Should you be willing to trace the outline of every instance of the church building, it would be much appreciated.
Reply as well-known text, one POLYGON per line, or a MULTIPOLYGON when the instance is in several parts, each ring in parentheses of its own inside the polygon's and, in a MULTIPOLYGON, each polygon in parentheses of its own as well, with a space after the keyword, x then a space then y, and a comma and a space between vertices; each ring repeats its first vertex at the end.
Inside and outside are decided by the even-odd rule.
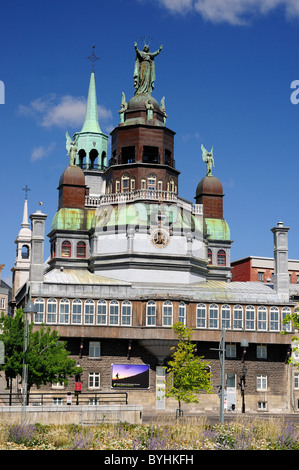
MULTIPOLYGON (((299 409, 299 376, 286 361, 291 353, 289 335, 281 335, 283 318, 293 310, 294 304, 289 297, 288 256, 288 228, 281 223, 272 228, 275 269, 272 285, 259 282, 232 282, 230 251, 232 242, 229 226, 224 216, 224 197, 222 183, 214 174, 214 154, 202 147, 202 172, 197 187, 190 189, 190 201, 180 197, 179 182, 180 172, 175 163, 175 132, 168 127, 164 96, 158 100, 153 96, 155 76, 155 61, 163 60, 162 47, 151 53, 147 44, 140 51, 135 42, 134 78, 134 95, 127 101, 123 91, 119 112, 119 124, 111 133, 111 156, 107 154, 108 136, 102 132, 98 118, 95 72, 91 71, 85 117, 82 129, 70 137, 66 132, 66 145, 70 162, 58 179, 58 211, 53 214, 50 233, 45 235, 45 223, 48 216, 39 210, 29 216, 32 225, 29 229, 26 198, 22 228, 16 240, 17 255, 13 271, 13 300, 15 308, 23 307, 31 299, 37 308, 31 319, 37 329, 43 324, 57 330, 83 371, 81 377, 82 393, 127 391, 129 403, 141 405, 148 412, 159 410, 176 410, 177 402, 164 396, 165 367, 176 339, 172 325, 179 321, 193 329, 192 341, 196 344, 196 352, 211 364, 213 394, 201 394, 199 403, 185 407, 191 411, 215 411, 219 409, 220 364, 217 350, 222 330, 226 330, 225 389, 225 406, 227 410, 241 410, 242 397, 239 381, 244 371, 244 356, 246 367, 246 409, 258 412, 293 412, 299 409), (241 344, 245 336, 248 343, 246 354, 241 344)), ((74 391, 75 376, 64 389, 74 391)))

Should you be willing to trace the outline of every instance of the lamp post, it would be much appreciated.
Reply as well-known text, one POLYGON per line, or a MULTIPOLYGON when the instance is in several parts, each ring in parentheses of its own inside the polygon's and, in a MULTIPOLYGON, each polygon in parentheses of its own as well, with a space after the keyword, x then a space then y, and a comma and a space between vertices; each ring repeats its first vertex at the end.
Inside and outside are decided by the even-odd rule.
POLYGON ((27 355, 28 341, 28 314, 35 313, 37 309, 33 302, 30 299, 26 304, 24 310, 24 334, 23 355, 23 359, 22 382, 22 420, 25 421, 26 412, 27 398, 27 394, 28 372, 27 355))
POLYGON ((242 369, 242 374, 240 378, 240 383, 242 399, 242 413, 245 413, 245 393, 246 377, 247 369, 244 361, 246 352, 247 347, 248 349, 249 344, 245 337, 245 335, 243 339, 241 342, 241 348, 243 348, 242 357, 243 368, 242 369))

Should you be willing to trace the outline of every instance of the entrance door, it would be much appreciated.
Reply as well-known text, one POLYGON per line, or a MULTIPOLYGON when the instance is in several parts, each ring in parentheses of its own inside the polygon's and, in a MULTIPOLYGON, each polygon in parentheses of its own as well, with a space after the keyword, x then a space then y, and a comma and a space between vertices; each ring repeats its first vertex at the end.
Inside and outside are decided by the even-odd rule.
POLYGON ((232 374, 228 373, 226 377, 226 390, 227 406, 227 410, 232 411, 236 410, 236 374, 232 374))

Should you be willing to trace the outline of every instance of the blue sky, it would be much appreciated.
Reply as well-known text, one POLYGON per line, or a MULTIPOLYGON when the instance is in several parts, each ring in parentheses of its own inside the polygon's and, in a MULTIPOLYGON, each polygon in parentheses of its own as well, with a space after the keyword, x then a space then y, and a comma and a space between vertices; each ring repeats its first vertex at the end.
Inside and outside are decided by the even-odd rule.
MULTIPOLYGON (((213 174, 222 181, 225 195, 224 214, 231 230, 233 260, 250 255, 273 256, 273 241, 270 229, 281 220, 289 227, 289 258, 299 259, 297 247, 299 224, 297 209, 299 140, 299 105, 291 103, 291 83, 299 79, 299 2, 295 0, 94 0, 11 0, 2 5, 0 23, 0 80, 5 84, 5 104, 0 104, 1 214, 2 219, 0 264, 6 264, 1 278, 8 281, 15 258, 15 239, 20 229, 26 185, 31 189, 28 196, 30 214, 39 208, 39 201, 43 202, 42 210, 47 214, 47 234, 58 205, 58 184, 61 173, 69 163, 65 147, 65 132, 72 134, 81 129, 91 67, 88 57, 95 43, 95 53, 100 58, 96 63, 96 83, 102 131, 109 133, 118 124, 121 93, 125 92, 128 101, 133 95, 134 41, 142 48, 142 37, 152 37, 151 50, 156 50, 163 43, 163 50, 156 60, 156 80, 153 95, 159 102, 164 95, 168 117, 167 124, 175 133, 175 165, 180 171, 179 192, 182 197, 193 201, 197 184, 205 174, 200 147, 214 148, 215 167, 213 174)), ((46 240, 46 258, 50 248, 46 240)))

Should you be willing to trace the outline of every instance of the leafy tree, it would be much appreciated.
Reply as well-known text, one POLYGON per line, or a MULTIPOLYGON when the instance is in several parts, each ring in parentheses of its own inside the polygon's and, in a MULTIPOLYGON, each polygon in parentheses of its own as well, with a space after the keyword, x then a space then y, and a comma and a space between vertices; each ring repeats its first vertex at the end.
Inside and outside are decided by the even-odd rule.
MULTIPOLYGON (((299 308, 296 308, 292 314, 286 315, 283 321, 284 326, 285 325, 290 325, 292 331, 298 331, 299 329, 299 308)), ((294 335, 293 334, 292 341, 292 350, 297 356, 299 352, 299 340, 298 336, 294 335)), ((294 359, 293 357, 289 357, 289 362, 293 362, 291 363, 299 368, 299 361, 294 359)), ((289 333, 288 332, 287 328, 284 328, 282 332, 280 333, 284 335, 289 333)))
POLYGON ((176 322, 172 327, 175 331, 178 337, 178 342, 177 346, 172 348, 174 351, 167 365, 166 370, 169 375, 166 382, 165 397, 173 397, 178 401, 179 413, 182 414, 181 406, 182 402, 187 403, 198 403, 198 399, 197 394, 203 391, 211 393, 212 386, 210 381, 211 373, 207 370, 210 363, 203 361, 203 357, 195 356, 195 344, 191 342, 192 328, 188 328, 180 322, 176 322))
MULTIPOLYGON (((39 330, 33 332, 33 323, 28 324, 28 341, 26 359, 26 363, 28 367, 27 388, 29 393, 31 387, 34 385, 38 388, 42 385, 57 382, 67 384, 69 376, 82 372, 82 368, 76 367, 76 361, 68 356, 70 353, 65 349, 67 343, 61 341, 57 331, 47 328, 42 325, 39 330)), ((0 318, 0 327, 2 331, 0 335, 0 340, 4 341, 5 351, 5 363, 0 366, 0 370, 5 371, 6 380, 13 379, 22 374, 24 354, 23 348, 24 334, 24 317, 23 310, 18 309, 14 317, 9 317, 2 314, 0 318)))

